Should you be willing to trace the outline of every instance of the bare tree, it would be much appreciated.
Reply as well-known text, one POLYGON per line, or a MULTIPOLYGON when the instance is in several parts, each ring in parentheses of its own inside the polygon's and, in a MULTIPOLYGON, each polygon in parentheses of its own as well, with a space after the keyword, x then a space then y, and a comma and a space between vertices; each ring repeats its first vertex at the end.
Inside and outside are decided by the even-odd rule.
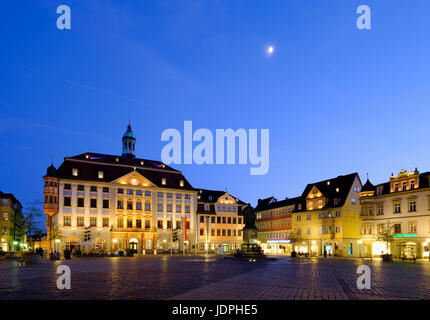
POLYGON ((26 229, 27 234, 27 238, 29 239, 30 248, 32 248, 32 234, 42 234, 42 228, 40 228, 40 220, 43 216, 42 203, 40 200, 35 200, 35 201, 27 203, 27 207, 23 210, 24 216, 24 225, 26 229))
POLYGON ((299 243, 303 241, 303 239, 301 235, 294 231, 295 232, 291 232, 290 238, 292 246, 292 251, 295 251, 294 247, 296 243, 299 243))
POLYGON ((394 227, 390 221, 385 222, 387 223, 382 224, 380 228, 377 233, 377 241, 385 242, 387 246, 387 253, 385 254, 388 254, 388 246, 394 239, 394 227))

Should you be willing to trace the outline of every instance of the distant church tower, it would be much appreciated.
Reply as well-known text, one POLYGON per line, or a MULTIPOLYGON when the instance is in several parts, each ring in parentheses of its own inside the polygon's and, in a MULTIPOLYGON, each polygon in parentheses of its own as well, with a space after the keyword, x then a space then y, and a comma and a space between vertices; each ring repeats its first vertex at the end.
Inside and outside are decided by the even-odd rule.
POLYGON ((136 139, 132 131, 130 121, 129 122, 127 129, 122 138, 122 147, 123 145, 122 157, 130 159, 135 158, 135 147, 136 139))

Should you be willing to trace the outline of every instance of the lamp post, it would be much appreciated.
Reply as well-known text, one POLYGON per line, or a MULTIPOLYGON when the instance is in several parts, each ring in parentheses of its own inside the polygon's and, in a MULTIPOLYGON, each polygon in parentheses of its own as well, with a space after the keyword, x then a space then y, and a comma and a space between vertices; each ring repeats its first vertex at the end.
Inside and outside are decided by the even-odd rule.
POLYGON ((59 252, 58 251, 58 247, 57 244, 60 243, 61 240, 59 239, 55 239, 55 251, 59 252))
POLYGON ((358 240, 357 242, 359 245, 359 253, 360 253, 359 257, 362 258, 362 253, 361 255, 362 247, 362 240, 358 240))

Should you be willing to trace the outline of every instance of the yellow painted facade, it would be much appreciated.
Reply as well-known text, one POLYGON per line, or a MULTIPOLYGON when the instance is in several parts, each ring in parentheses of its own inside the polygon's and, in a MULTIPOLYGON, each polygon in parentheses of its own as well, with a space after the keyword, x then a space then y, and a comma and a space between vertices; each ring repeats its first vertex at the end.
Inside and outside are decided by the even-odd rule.
MULTIPOLYGON (((353 184, 349 186, 348 194, 342 206, 337 206, 336 201, 336 193, 334 197, 328 197, 315 186, 311 190, 307 195, 303 195, 303 201, 299 206, 298 211, 293 213, 292 222, 292 231, 299 239, 293 245, 296 252, 307 253, 311 255, 323 255, 325 250, 327 255, 347 257, 358 257, 361 237, 360 230, 361 221, 360 216, 359 193, 361 186, 361 182, 357 174, 353 184), (333 207, 327 204, 334 202, 333 207)), ((330 179, 324 183, 330 183, 330 179)))

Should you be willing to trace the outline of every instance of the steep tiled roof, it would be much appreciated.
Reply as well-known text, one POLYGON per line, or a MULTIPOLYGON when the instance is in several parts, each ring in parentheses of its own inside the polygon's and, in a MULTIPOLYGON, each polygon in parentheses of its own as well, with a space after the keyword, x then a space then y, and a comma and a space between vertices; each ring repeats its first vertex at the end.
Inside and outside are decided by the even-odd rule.
MULTIPOLYGON (((356 177, 358 177, 358 173, 353 173, 346 175, 341 175, 335 178, 331 179, 324 180, 319 182, 308 184, 302 194, 303 201, 309 194, 315 185, 321 193, 328 199, 324 208, 341 207, 343 206, 346 200, 354 182, 356 177), (335 199, 338 201, 335 204, 335 199)), ((306 210, 306 206, 302 206, 302 211, 306 210)))
POLYGON ((361 192, 375 191, 376 189, 376 188, 369 180, 368 178, 366 182, 363 186, 361 190, 361 192))
POLYGON ((158 161, 136 158, 130 159, 119 156, 94 153, 85 153, 76 156, 65 158, 61 166, 57 169, 56 174, 58 178, 80 180, 96 181, 111 182, 131 172, 136 171, 157 186, 165 188, 172 188, 190 190, 195 190, 185 178, 180 171, 174 169, 158 161), (73 168, 78 169, 78 176, 73 176, 72 171, 73 168), (103 171, 103 178, 98 179, 98 171, 103 171), (180 180, 184 180, 184 186, 180 187, 180 180), (166 184, 162 184, 162 178, 166 178, 166 184))
MULTIPOLYGON (((222 196, 227 192, 223 191, 213 190, 204 189, 200 189, 196 188, 197 191, 198 189, 198 202, 213 203, 214 203, 222 196)), ((233 195, 229 195, 234 198, 238 204, 243 205, 247 204, 241 200, 233 195)))
MULTIPOLYGON (((419 187, 413 190, 425 189, 423 188, 429 188, 430 186, 430 172, 424 172, 419 175, 419 187)), ((390 192, 390 182, 384 182, 386 183, 377 184, 375 185, 374 190, 378 188, 382 187, 382 191, 380 195, 393 194, 394 194, 390 192)), ((404 192, 408 192, 406 191, 401 191, 401 190, 397 192, 394 193, 397 194, 404 192)), ((361 190, 364 191, 366 190, 361 190)))
POLYGON ((283 207, 294 205, 295 205, 301 201, 300 197, 290 198, 288 198, 284 200, 278 201, 273 197, 268 197, 270 198, 263 199, 259 199, 257 205, 255 209, 256 212, 261 211, 273 209, 283 207))

